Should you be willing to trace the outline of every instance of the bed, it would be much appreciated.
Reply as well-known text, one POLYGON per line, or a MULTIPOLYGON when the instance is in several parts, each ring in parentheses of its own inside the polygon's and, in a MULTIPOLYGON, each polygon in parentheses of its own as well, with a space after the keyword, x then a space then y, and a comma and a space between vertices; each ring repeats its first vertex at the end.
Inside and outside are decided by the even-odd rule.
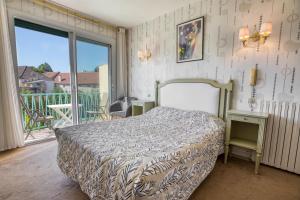
POLYGON ((230 102, 230 96, 232 89, 232 83, 222 84, 215 81, 203 79, 179 79, 156 84, 156 101, 157 107, 142 115, 128 118, 74 126, 55 130, 58 143, 58 151, 57 162, 62 172, 79 184, 81 188, 92 200, 123 199, 139 199, 143 200, 150 199, 187 199, 213 169, 217 157, 223 150, 224 121, 230 102))

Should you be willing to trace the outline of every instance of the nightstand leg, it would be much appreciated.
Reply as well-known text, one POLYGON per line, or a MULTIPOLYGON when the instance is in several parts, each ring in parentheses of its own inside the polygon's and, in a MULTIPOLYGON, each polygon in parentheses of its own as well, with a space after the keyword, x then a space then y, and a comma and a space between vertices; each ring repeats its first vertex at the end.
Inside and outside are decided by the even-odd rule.
POLYGON ((229 151, 229 145, 225 145, 225 152, 224 163, 227 164, 227 160, 229 151))
POLYGON ((261 153, 257 153, 256 156, 255 170, 255 174, 258 174, 259 166, 260 165, 261 153))

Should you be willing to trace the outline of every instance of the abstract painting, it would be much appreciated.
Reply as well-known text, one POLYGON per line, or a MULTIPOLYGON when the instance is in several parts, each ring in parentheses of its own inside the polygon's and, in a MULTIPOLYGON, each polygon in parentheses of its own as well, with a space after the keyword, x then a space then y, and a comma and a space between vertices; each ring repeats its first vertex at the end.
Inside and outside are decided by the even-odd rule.
POLYGON ((204 21, 204 17, 199 17, 201 18, 194 19, 177 25, 177 63, 184 62, 200 60, 203 60, 203 45, 204 21))

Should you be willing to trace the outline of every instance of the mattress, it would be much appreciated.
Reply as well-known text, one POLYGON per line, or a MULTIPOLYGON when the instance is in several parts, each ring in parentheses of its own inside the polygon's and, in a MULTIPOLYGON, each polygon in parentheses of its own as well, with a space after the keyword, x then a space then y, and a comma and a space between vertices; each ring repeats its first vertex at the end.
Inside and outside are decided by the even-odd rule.
POLYGON ((218 155, 222 150, 224 145, 223 136, 225 124, 222 120, 206 112, 194 111, 185 111, 177 109, 164 107, 157 107, 142 115, 124 119, 79 125, 55 130, 58 143, 58 152, 57 159, 58 165, 63 173, 78 183, 83 191, 93 200, 124 199, 168 199, 187 199, 213 169, 218 155))

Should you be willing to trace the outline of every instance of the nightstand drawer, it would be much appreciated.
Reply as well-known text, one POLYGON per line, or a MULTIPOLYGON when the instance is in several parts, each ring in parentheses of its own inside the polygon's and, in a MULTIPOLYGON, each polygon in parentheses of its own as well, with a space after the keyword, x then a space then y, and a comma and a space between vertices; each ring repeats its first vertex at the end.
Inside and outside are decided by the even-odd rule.
POLYGON ((261 121, 257 118, 245 116, 231 115, 230 116, 229 114, 229 118, 234 121, 238 121, 242 122, 253 123, 257 124, 261 121))

